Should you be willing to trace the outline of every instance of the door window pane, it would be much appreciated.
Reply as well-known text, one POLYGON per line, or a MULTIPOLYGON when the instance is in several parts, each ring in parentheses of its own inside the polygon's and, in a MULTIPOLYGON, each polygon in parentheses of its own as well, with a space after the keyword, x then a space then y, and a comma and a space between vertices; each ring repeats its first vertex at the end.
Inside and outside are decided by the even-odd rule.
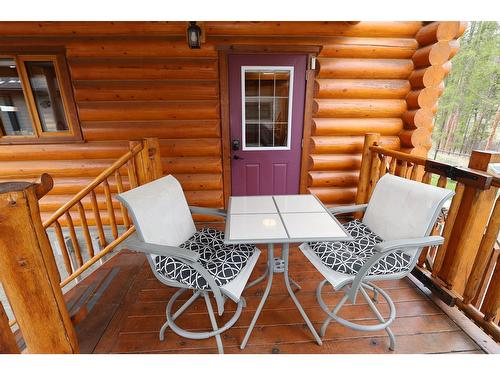
POLYGON ((291 120, 289 117, 289 104, 291 93, 290 93, 292 74, 292 68, 276 68, 244 67, 243 107, 244 113, 243 131, 245 136, 244 149, 261 148, 289 148, 289 136, 291 120))
POLYGON ((40 120, 43 132, 53 132, 66 131, 69 129, 65 115, 60 89, 55 70, 54 63, 50 61, 29 61, 25 63, 32 90, 40 120))
POLYGON ((18 74, 16 64, 14 59, 0 59, 0 121, 1 133, 8 136, 18 135, 23 136, 29 136, 34 135, 34 131, 29 113, 24 96, 20 78, 18 74))

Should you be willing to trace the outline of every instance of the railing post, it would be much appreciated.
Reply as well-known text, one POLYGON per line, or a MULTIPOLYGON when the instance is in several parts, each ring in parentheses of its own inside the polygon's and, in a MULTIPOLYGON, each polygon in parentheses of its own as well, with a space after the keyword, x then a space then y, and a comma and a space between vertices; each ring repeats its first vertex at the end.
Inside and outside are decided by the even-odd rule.
MULTIPOLYGON (((355 200, 356 204, 363 204, 368 202, 368 197, 370 189, 370 181, 372 165, 372 159, 371 154, 370 147, 376 145, 380 139, 380 135, 377 133, 366 133, 365 135, 363 148, 362 153, 362 158, 359 176, 357 193, 355 200)), ((354 216, 357 218, 361 217, 361 215, 357 214, 354 216)))
POLYGON ((57 268, 49 241, 41 221, 38 200, 52 188, 52 179, 47 175, 43 175, 41 184, 22 182, 0 183, 0 277, 22 333, 29 353, 75 353, 79 351, 76 334, 68 313, 59 284, 57 268))
POLYGON ((159 142, 157 138, 145 138, 143 141, 144 146, 143 151, 144 152, 143 156, 146 160, 145 159, 146 170, 147 168, 148 181, 152 181, 157 179, 163 176, 160 148, 159 142))
POLYGON ((14 336, 9 325, 9 322, 3 306, 0 301, 0 354, 19 354, 20 352, 14 336))
POLYGON ((141 151, 134 156, 133 162, 138 185, 142 185, 161 177, 163 175, 161 162, 159 142, 157 138, 146 138, 141 141, 129 141, 129 148, 131 149, 138 144, 142 143, 143 147, 141 151))
MULTIPOLYGON (((482 190, 469 186, 465 186, 458 211, 446 245, 440 251, 444 251, 442 264, 437 274, 439 278, 445 282, 448 288, 461 295, 464 291, 465 285, 470 273, 480 245, 482 237, 495 201, 496 194, 498 189, 493 186, 486 190, 482 190)), ((485 151, 473 151, 469 163, 469 168, 486 171, 489 163, 496 159, 497 153, 485 151)))

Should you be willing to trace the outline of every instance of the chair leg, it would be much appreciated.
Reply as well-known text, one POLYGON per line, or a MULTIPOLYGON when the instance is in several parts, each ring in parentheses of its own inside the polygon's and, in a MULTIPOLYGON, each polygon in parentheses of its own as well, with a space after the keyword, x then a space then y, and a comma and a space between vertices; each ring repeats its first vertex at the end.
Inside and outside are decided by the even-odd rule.
MULTIPOLYGON (((378 320, 382 323, 386 323, 383 317, 378 310, 368 294, 362 286, 361 285, 360 290, 362 294, 368 303, 369 306, 376 316, 378 320)), ((385 329, 389 337, 390 341, 389 349, 392 351, 396 350, 395 349, 395 337, 391 329, 390 329, 388 325, 385 329)), ((376 288, 372 290, 376 291, 376 288)))
MULTIPOLYGON (((203 294, 206 304, 208 312, 211 322, 213 330, 216 331, 218 330, 217 321, 216 323, 215 315, 213 311, 211 302, 208 293, 204 292, 203 294)), ((216 334, 215 336, 218 350, 219 354, 224 354, 223 346, 220 334, 216 334)))
MULTIPOLYGON (((174 321, 199 297, 201 293, 200 291, 196 291, 177 311, 173 314, 172 319, 174 321)), ((166 329, 167 329, 169 324, 167 320, 163 325, 160 330, 160 335, 159 333, 160 341, 164 341, 164 337, 166 329)))
MULTIPOLYGON (((176 300, 184 293, 186 289, 180 289, 173 295, 167 304, 167 310, 166 312, 168 325, 177 335, 190 339, 207 339, 221 334, 233 326, 240 316, 245 302, 242 297, 238 303, 236 310, 231 318, 222 327, 214 329, 210 331, 200 332, 196 332, 188 331, 179 327, 174 321, 172 312, 172 308, 176 300)), ((207 306, 212 322, 215 322, 215 316, 209 299, 207 305, 207 306)), ((200 291, 200 293, 208 293, 208 291, 200 291)))
POLYGON ((388 294, 380 288, 371 283, 363 283, 359 289, 369 306, 376 316, 380 323, 375 325, 363 325, 351 322, 337 315, 337 314, 342 306, 349 297, 346 293, 331 312, 323 300, 321 293, 324 286, 327 280, 323 280, 318 286, 316 293, 317 299, 319 304, 323 310, 328 316, 324 322, 320 332, 321 335, 324 335, 327 327, 331 320, 334 320, 339 323, 352 329, 370 332, 384 329, 388 334, 390 341, 389 350, 395 350, 395 338, 389 326, 395 319, 396 315, 395 306, 388 294), (389 319, 385 320, 376 307, 374 303, 366 291, 365 288, 369 289, 383 297, 389 306, 390 312, 389 319))
MULTIPOLYGON (((346 301, 348 297, 346 293, 339 302, 334 308, 331 312, 331 314, 336 315, 346 301)), ((320 332, 320 336, 322 337, 326 334, 326 330, 329 324, 333 318, 328 315, 324 322, 323 323, 320 332)), ((320 300, 322 288, 327 281, 325 278, 318 286, 317 291, 316 290, 318 300, 320 300)))

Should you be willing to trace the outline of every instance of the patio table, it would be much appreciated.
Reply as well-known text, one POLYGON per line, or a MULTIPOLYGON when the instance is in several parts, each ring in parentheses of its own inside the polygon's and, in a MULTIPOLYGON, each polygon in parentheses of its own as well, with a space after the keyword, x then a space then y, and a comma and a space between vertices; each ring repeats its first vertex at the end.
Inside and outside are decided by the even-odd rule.
POLYGON ((224 242, 228 244, 268 244, 268 266, 266 272, 256 280, 248 285, 247 288, 257 284, 267 277, 268 281, 265 291, 241 345, 241 350, 245 347, 268 296, 272 285, 274 273, 283 273, 285 284, 289 294, 318 344, 323 344, 319 336, 294 293, 291 286, 292 283, 300 290, 299 285, 289 277, 288 269, 289 257, 289 243, 296 243, 318 241, 348 241, 353 239, 344 228, 315 195, 277 195, 273 196, 250 196, 230 197, 227 215, 224 242), (282 245, 281 257, 274 257, 274 245, 282 245))

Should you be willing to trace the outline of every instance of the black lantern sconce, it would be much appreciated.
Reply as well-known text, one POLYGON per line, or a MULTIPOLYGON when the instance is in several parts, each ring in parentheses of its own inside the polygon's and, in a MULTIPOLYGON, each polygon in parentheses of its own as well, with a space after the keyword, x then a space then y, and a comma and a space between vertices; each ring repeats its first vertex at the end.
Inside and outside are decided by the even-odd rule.
POLYGON ((194 49, 198 49, 201 47, 202 37, 202 32, 201 27, 197 25, 195 21, 190 21, 187 30, 187 36, 189 48, 194 49))

